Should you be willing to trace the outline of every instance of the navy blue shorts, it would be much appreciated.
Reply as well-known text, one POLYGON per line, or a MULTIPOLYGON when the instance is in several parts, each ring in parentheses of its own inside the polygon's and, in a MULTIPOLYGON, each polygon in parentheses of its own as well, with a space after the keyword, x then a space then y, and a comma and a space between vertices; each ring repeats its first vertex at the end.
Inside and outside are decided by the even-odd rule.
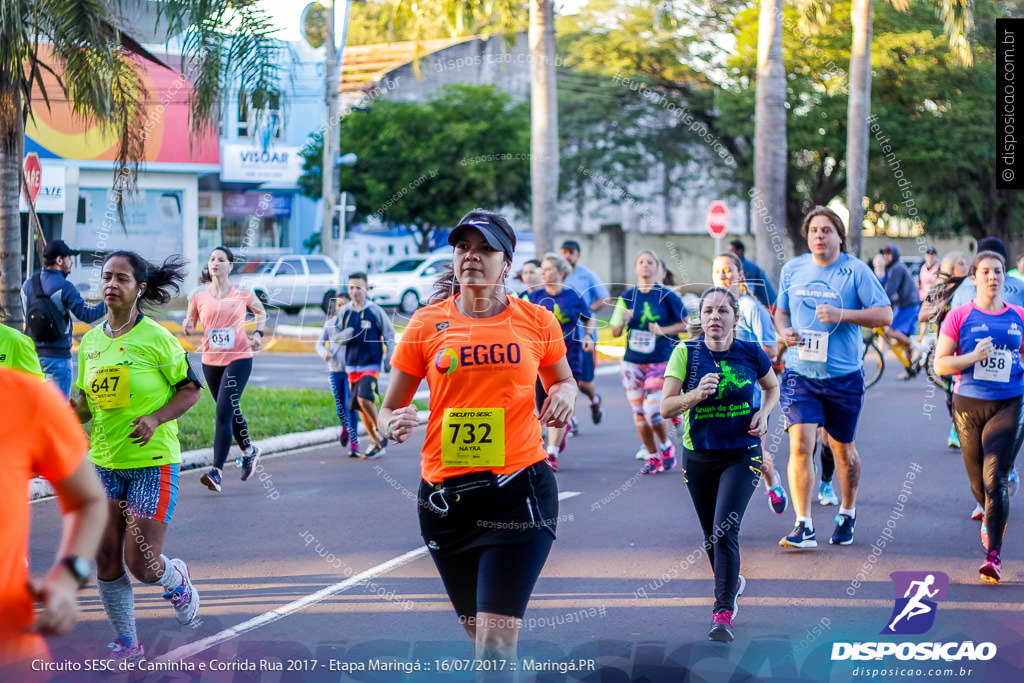
POLYGON ((596 350, 589 352, 582 352, 582 360, 579 374, 578 381, 589 382, 594 381, 595 376, 596 354, 596 350))
POLYGON ((855 439, 857 423, 863 405, 864 391, 863 371, 859 370, 839 377, 824 379, 810 379, 787 369, 781 379, 781 402, 785 430, 795 424, 811 424, 822 425, 832 438, 841 443, 852 443, 855 439))
POLYGON ((920 309, 920 304, 895 309, 893 321, 891 325, 892 329, 899 331, 908 336, 912 335, 917 331, 918 323, 918 316, 920 309))

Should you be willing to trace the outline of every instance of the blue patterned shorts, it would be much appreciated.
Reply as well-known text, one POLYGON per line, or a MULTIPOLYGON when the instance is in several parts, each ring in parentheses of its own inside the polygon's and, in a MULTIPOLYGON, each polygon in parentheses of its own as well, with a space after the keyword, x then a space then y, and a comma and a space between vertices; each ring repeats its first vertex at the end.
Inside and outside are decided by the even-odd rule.
POLYGON ((105 489, 109 500, 125 501, 124 511, 131 516, 169 523, 177 502, 180 463, 140 468, 112 469, 95 466, 105 489))

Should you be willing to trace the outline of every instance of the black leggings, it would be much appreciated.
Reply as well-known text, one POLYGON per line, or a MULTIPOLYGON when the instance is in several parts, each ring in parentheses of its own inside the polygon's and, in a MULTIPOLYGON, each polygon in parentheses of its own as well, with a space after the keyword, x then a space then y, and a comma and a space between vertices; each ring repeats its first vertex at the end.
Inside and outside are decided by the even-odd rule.
POLYGON ((214 443, 214 467, 222 469, 230 449, 233 434, 236 443, 244 452, 250 448, 249 434, 246 421, 240 407, 240 398, 251 373, 253 363, 252 358, 236 359, 225 366, 202 365, 207 384, 216 402, 216 413, 214 443))
POLYGON ((734 605, 740 567, 739 538, 740 524, 747 505, 760 480, 761 452, 759 445, 749 449, 720 451, 687 451, 684 475, 704 536, 704 547, 715 575, 715 601, 713 611, 732 610, 734 605))
POLYGON ((1024 400, 1020 397, 998 400, 986 400, 953 395, 954 423, 960 440, 962 454, 974 497, 985 509, 985 519, 988 529, 989 544, 988 551, 1000 551, 1009 512, 1008 478, 1024 437, 1024 400))
POLYGON ((522 619, 535 584, 550 552, 554 539, 548 532, 538 530, 527 543, 492 545, 472 548, 462 553, 448 556, 432 556, 453 605, 461 620, 468 620, 481 611, 522 619))

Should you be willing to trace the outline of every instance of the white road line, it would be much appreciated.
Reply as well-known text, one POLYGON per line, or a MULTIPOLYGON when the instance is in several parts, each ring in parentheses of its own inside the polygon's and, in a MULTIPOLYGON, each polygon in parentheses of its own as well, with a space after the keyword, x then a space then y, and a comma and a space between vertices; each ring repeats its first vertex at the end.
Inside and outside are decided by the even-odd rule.
MULTIPOLYGON (((198 654, 214 646, 240 636, 245 633, 271 623, 305 608, 333 595, 344 591, 367 580, 388 572, 427 554, 428 550, 425 546, 413 550, 371 568, 366 571, 292 602, 213 635, 182 646, 156 658, 157 662, 180 661, 198 654)), ((566 491, 560 493, 558 497, 560 501, 581 495, 581 492, 566 491)))

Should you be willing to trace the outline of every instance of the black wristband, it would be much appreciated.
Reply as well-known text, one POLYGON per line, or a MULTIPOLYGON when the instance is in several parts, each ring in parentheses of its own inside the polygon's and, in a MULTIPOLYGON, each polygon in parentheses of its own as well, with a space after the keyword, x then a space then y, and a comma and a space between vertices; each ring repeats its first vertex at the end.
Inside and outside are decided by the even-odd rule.
POLYGON ((255 328, 254 333, 258 333, 261 337, 261 338, 265 336, 265 334, 263 330, 256 329, 255 328))

